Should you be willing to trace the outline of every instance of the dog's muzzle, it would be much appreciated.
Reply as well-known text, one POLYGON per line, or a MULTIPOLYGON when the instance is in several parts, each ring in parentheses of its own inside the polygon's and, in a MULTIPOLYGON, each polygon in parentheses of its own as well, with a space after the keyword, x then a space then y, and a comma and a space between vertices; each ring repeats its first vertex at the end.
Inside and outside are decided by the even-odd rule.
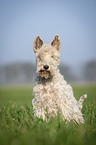
POLYGON ((48 65, 44 65, 40 71, 38 72, 40 75, 40 76, 45 78, 46 79, 50 78, 51 77, 51 73, 48 65))

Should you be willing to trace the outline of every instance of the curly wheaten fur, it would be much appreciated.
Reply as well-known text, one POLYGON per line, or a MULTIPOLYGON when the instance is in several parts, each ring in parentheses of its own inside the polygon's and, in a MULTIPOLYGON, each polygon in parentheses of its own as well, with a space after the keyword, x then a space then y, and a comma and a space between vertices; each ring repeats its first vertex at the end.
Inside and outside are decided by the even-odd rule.
POLYGON ((47 120, 47 115, 48 113, 50 117, 56 117, 58 112, 60 113, 63 120, 69 121, 72 120, 78 123, 84 123, 83 115, 81 111, 82 107, 82 104, 87 95, 83 95, 78 102, 73 95, 73 91, 71 86, 65 81, 63 76, 60 73, 58 66, 60 62, 59 58, 60 56, 60 40, 58 35, 55 35, 55 37, 52 42, 48 45, 44 44, 42 40, 39 36, 37 36, 34 42, 34 51, 36 55, 37 65, 37 71, 38 75, 36 78, 36 85, 34 88, 35 97, 32 101, 34 113, 34 116, 41 118, 44 120, 47 120))

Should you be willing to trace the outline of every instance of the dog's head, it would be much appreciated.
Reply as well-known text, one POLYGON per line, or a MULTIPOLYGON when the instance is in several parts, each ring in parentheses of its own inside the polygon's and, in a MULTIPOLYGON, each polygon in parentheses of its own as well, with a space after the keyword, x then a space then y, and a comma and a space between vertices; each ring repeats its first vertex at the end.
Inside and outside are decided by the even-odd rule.
POLYGON ((37 36, 34 42, 34 46, 33 46, 35 54, 36 54, 37 66, 37 73, 39 73, 41 77, 44 77, 46 79, 51 78, 49 77, 53 76, 56 71, 58 64, 59 66, 60 60, 59 62, 60 50, 60 40, 58 35, 55 35, 54 39, 52 41, 49 45, 44 44, 42 40, 39 36, 37 36))

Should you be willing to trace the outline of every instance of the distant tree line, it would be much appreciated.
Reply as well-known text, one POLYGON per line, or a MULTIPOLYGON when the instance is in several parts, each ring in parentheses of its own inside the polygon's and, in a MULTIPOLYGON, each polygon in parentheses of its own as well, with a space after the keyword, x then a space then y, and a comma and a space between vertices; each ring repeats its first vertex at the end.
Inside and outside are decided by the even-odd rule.
MULTIPOLYGON (((33 84, 33 78, 35 77, 36 73, 36 68, 35 64, 31 63, 13 63, 15 64, 10 64, 2 66, 0 66, 0 85, 7 85, 24 84, 33 84)), ((81 69, 82 70, 81 72, 83 73, 79 74, 76 72, 74 75, 72 68, 71 68, 68 66, 63 64, 62 63, 59 67, 61 73, 64 77, 66 81, 71 82, 85 81, 86 82, 96 82, 96 61, 91 61, 93 62, 87 62, 86 65, 85 63, 81 69)))

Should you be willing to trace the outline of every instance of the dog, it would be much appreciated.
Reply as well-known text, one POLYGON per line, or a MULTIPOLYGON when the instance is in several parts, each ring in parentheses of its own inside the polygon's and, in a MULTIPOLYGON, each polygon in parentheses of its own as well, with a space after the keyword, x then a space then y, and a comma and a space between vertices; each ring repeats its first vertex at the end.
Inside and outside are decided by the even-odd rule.
POLYGON ((75 99, 71 85, 67 84, 67 83, 64 79, 64 78, 60 73, 58 66, 60 63, 59 56, 60 58, 60 40, 58 35, 55 35, 54 39, 52 41, 49 45, 44 44, 40 36, 37 36, 34 42, 34 46, 33 46, 35 54, 36 54, 37 69, 36 71, 38 75, 36 77, 36 85, 33 89, 35 96, 32 101, 34 116, 41 118, 46 121, 47 121, 48 115, 50 118, 55 117, 56 117, 58 113, 59 112, 62 119, 68 122, 72 120, 80 124, 85 122, 81 111, 82 107, 82 104, 84 100, 84 98, 88 98, 86 94, 80 97, 79 101, 78 101, 75 99))

